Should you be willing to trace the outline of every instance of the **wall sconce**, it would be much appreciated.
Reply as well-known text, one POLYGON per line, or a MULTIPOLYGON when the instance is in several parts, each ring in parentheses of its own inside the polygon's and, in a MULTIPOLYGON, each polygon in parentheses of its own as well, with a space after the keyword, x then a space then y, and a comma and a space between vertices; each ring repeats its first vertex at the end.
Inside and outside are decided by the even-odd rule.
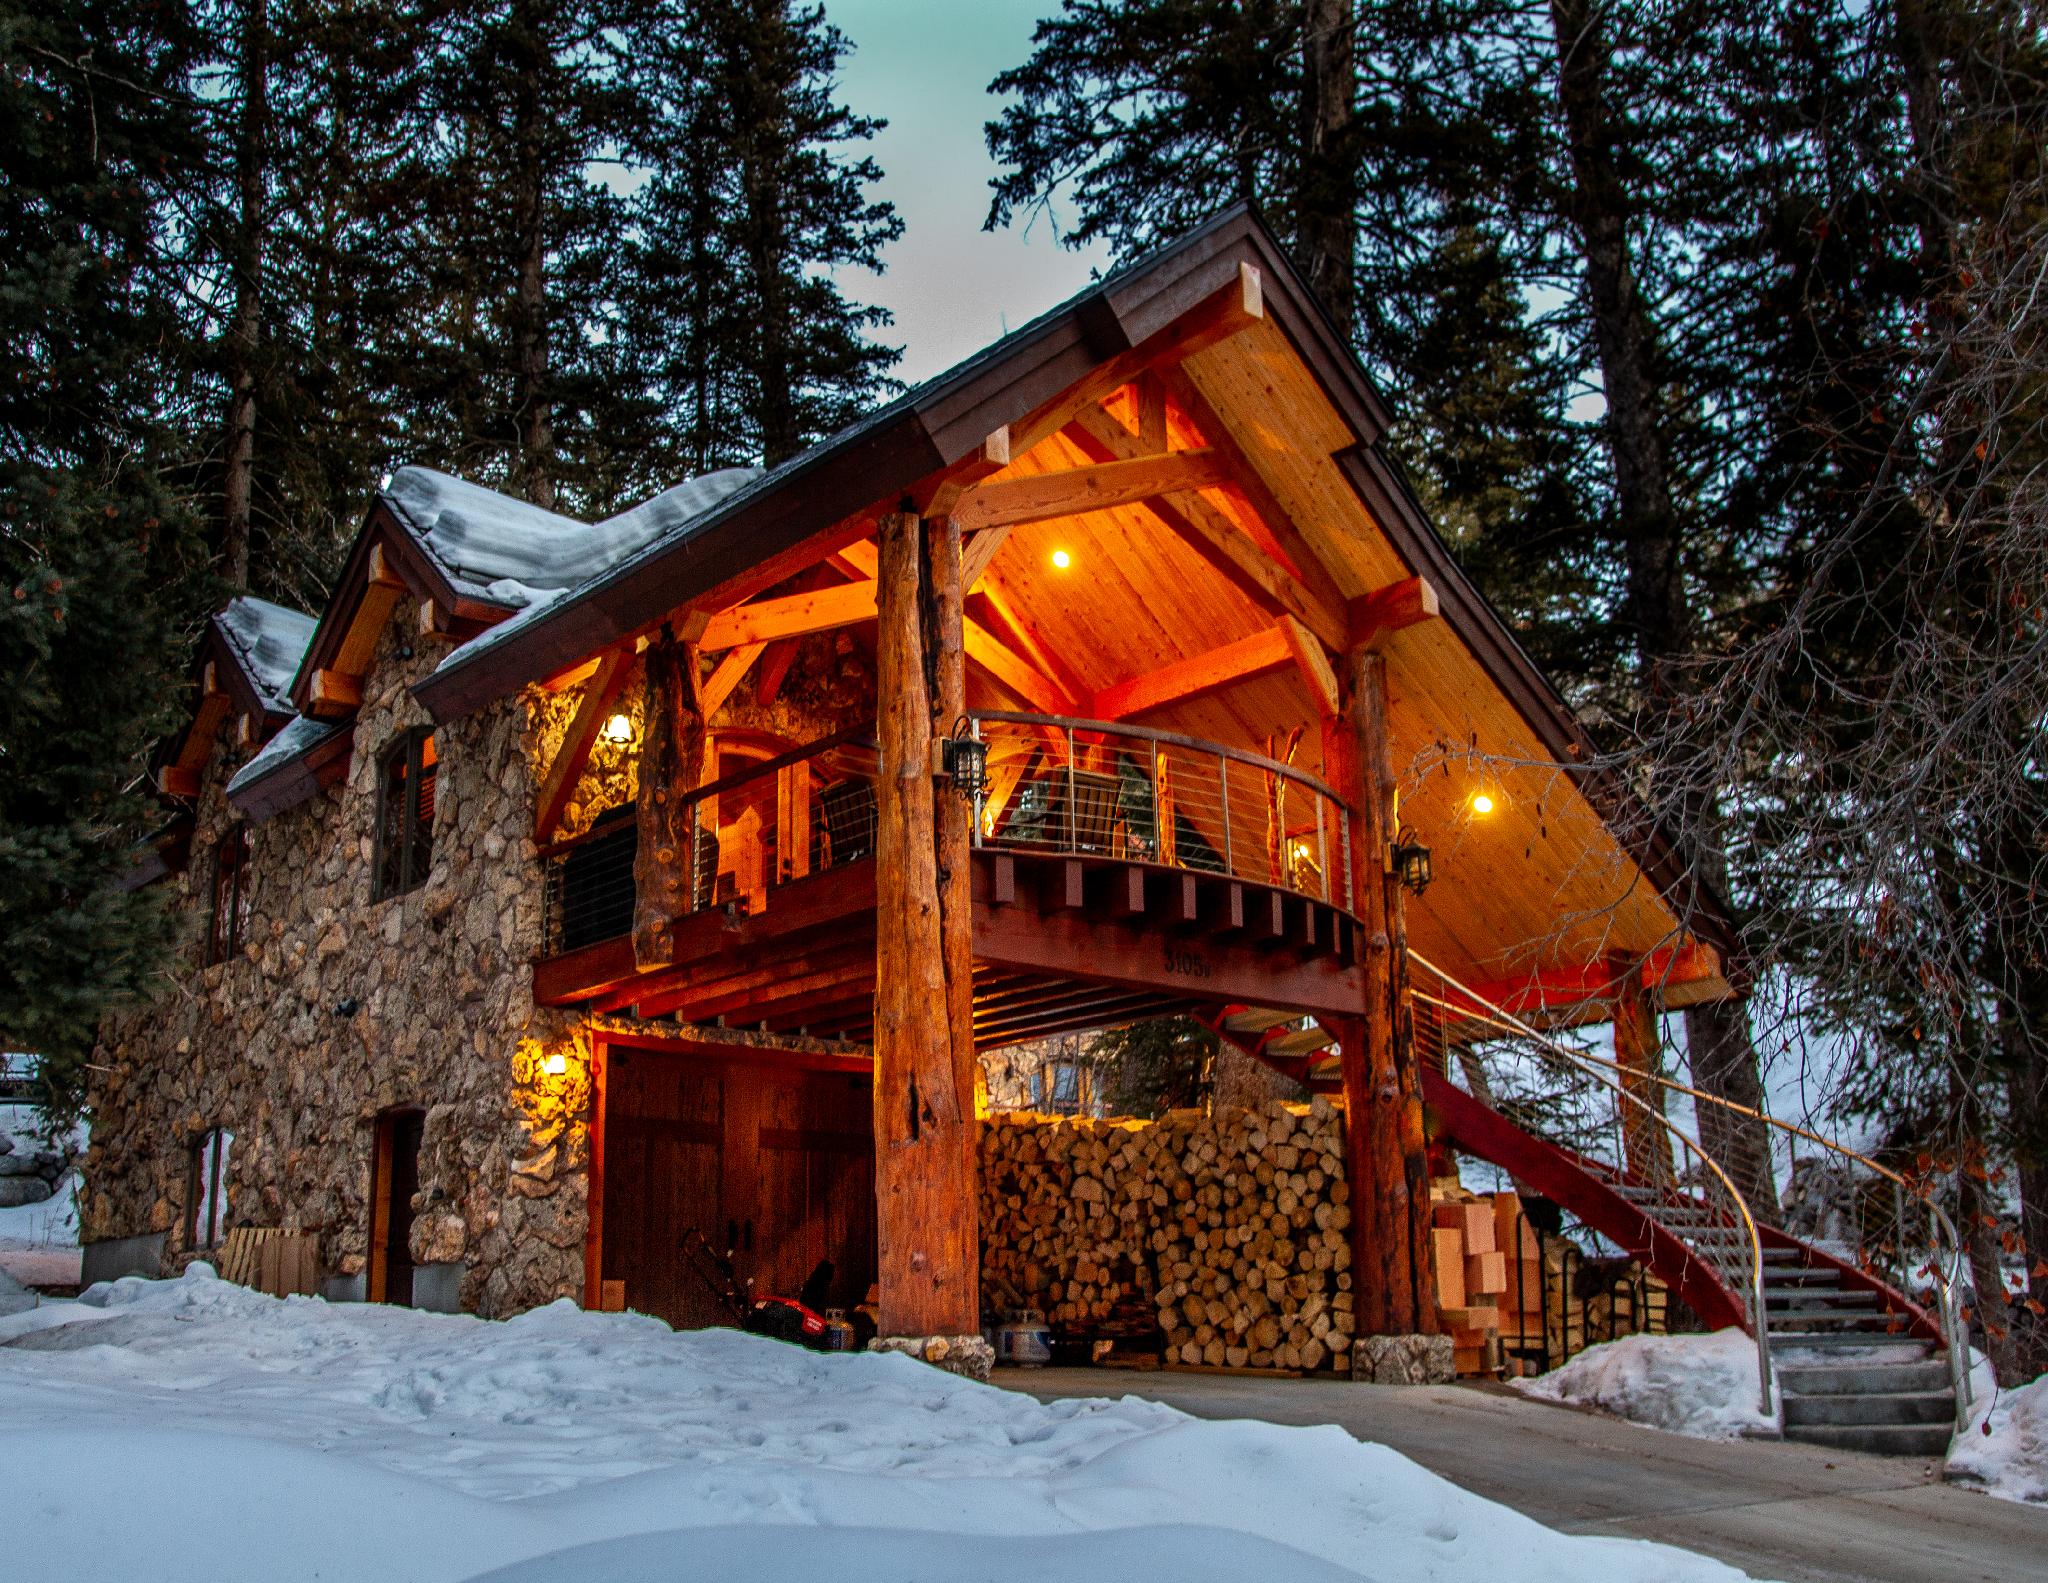
POLYGON ((602 736, 610 743, 622 745, 630 744, 634 736, 634 727, 630 716, 622 711, 611 715, 602 729, 602 736))
POLYGON ((1390 868, 1404 886, 1417 896, 1422 894, 1433 878, 1431 850, 1418 842, 1412 829, 1403 827, 1390 848, 1390 868))
POLYGON ((953 734, 939 741, 939 773, 951 781, 964 800, 973 803, 980 798, 987 784, 988 749, 985 743, 971 735, 968 719, 963 715, 955 723, 953 734))
POLYGON ((545 1056, 542 1063, 542 1068, 545 1075, 555 1077, 566 1075, 567 1069, 567 1056, 560 1051, 545 1056))

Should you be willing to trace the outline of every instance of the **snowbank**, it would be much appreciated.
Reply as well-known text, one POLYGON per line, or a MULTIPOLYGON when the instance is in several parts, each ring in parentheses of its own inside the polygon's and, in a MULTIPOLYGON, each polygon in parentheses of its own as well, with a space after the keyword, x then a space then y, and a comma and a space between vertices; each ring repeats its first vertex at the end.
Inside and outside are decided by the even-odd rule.
POLYGON ((1552 1401, 1596 1407, 1631 1421, 1698 1438, 1723 1439, 1777 1432, 1775 1416, 1761 1411, 1756 1343, 1740 1329, 1732 1327, 1709 1335, 1633 1336, 1590 1347, 1548 1375, 1512 1382, 1528 1394, 1552 1401))
POLYGON ((2048 1374, 2011 1391, 1992 1391, 1987 1368, 1973 1373, 1974 1405, 1971 1425, 1954 1436, 1946 1463, 1947 1475, 1982 1485, 1987 1493, 2015 1501, 2048 1502, 2048 1374))
POLYGON ((419 1580, 590 1578, 622 1583, 830 1578, 835 1583, 961 1583, 1028 1576, 1164 1576, 1191 1583, 1359 1578, 1467 1583, 1475 1577, 1531 1583, 1730 1583, 1740 1575, 1719 1563, 1642 1541, 1562 1536, 1336 1429, 1205 1422, 1138 1400, 1051 1403, 949 1377, 899 1356, 824 1356, 729 1332, 676 1333, 644 1316, 587 1314, 562 1303, 504 1323, 258 1295, 201 1274, 176 1282, 125 1281, 0 1323, 0 1464, 9 1467, 8 1554, 24 1576, 148 1576, 153 1582, 402 1577, 419 1580), (232 1491, 233 1524, 194 1523, 232 1491), (105 1522, 107 1491, 120 1491, 122 1522, 105 1522))

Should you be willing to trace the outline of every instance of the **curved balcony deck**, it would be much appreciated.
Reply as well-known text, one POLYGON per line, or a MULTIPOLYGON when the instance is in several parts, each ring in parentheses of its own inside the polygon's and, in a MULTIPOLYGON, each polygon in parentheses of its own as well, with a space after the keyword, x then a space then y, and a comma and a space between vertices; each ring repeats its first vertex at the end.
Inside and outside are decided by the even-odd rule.
MULTIPOLYGON (((1327 786, 1288 765, 1231 747, 1138 727, 1001 711, 970 717, 988 752, 988 780, 976 800, 973 891, 977 1041, 989 1045, 1153 1015, 1247 1001, 1333 1014, 1356 1012, 1362 991, 1344 809, 1327 786)), ((675 923, 673 960, 639 972, 630 941, 635 833, 630 814, 548 851, 547 953, 535 965, 536 1000, 612 1014, 868 1041, 874 989, 874 747, 867 733, 845 733, 721 779, 692 794, 691 911, 675 923)))

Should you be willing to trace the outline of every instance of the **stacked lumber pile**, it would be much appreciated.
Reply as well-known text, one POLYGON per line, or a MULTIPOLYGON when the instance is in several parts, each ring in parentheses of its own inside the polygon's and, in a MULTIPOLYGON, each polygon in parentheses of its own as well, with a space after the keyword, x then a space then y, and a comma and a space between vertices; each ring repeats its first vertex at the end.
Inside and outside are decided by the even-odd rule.
POLYGON ((1502 1301, 1510 1286, 1507 1251, 1521 1224, 1519 1201, 1512 1192, 1485 1197, 1468 1192, 1453 1178, 1442 1178, 1432 1183, 1432 1247, 1440 1331, 1452 1337, 1455 1369, 1462 1376, 1496 1372, 1500 1366, 1502 1301))
POLYGON ((1026 1307, 1042 1310, 1055 1329, 1086 1333, 1110 1321, 1136 1296, 1150 1303, 1164 1335, 1169 1366, 1347 1371, 1353 1334, 1348 1189, 1344 1178, 1341 1111, 1319 1098, 1306 1106, 1275 1101, 1255 1109, 1173 1112, 1158 1122, 1094 1121, 1027 1115, 992 1116, 982 1131, 983 1293, 990 1314, 1026 1307))

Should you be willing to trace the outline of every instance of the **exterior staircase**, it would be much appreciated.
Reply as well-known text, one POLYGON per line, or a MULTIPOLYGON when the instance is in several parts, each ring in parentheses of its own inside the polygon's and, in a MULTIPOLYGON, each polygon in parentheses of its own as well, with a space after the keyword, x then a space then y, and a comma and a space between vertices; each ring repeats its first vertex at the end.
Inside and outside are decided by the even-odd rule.
MULTIPOLYGON (((1734 1196, 1647 1182, 1530 1132, 1454 1083, 1436 1063, 1422 1064, 1423 1098, 1447 1137, 1462 1150, 1493 1164, 1636 1257, 1712 1330, 1737 1325, 1754 1337, 1761 1322, 1764 1366, 1774 1375, 1783 1437, 1831 1447, 1886 1454, 1933 1456, 1944 1454, 1958 1417, 1955 1364, 1947 1355, 1940 1318, 1880 1278, 1752 1217, 1734 1196)), ((1268 1008, 1233 1007, 1207 1020, 1217 1033, 1292 1076, 1311 1080, 1335 1041, 1319 1026, 1268 1008)), ((1704 1161, 1693 1142, 1666 1125, 1696 1168, 1704 1161)))

